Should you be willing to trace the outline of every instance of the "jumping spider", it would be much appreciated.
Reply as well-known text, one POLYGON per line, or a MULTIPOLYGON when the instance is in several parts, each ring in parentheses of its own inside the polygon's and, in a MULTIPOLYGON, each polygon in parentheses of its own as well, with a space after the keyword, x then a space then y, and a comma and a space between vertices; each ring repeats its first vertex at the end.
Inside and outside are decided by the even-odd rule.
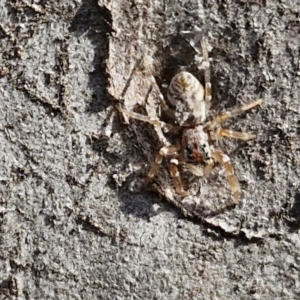
MULTIPOLYGON (((152 119, 144 115, 140 114, 117 107, 120 112, 134 119, 149 123, 169 131, 177 132, 178 141, 173 144, 168 143, 159 150, 145 180, 145 186, 153 178, 158 171, 164 157, 170 157, 169 171, 174 183, 176 193, 183 197, 189 196, 189 191, 185 190, 180 175, 179 168, 186 170, 197 176, 206 176, 210 173, 216 162, 224 166, 228 182, 230 186, 233 196, 233 202, 238 204, 240 196, 240 188, 230 158, 219 149, 214 149, 210 142, 224 137, 228 137, 246 141, 254 138, 256 136, 249 133, 239 132, 222 128, 221 124, 229 118, 246 111, 261 104, 264 100, 260 99, 246 105, 231 111, 223 113, 219 115, 210 121, 206 121, 208 111, 211 105, 211 90, 209 60, 206 39, 201 39, 202 58, 202 67, 204 71, 205 88, 192 73, 181 71, 173 77, 168 88, 167 97, 167 103, 160 94, 160 102, 162 110, 173 120, 173 124, 166 123, 158 119, 152 119), (204 169, 200 167, 200 163, 205 164, 204 169)), ((155 80, 153 76, 151 80, 155 80)))

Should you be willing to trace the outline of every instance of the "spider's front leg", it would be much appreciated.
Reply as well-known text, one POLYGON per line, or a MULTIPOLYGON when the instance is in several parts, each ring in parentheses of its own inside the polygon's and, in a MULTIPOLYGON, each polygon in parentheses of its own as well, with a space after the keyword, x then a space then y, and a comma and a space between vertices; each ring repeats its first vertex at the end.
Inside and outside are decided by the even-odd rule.
POLYGON ((208 162, 204 172, 205 175, 208 175, 212 169, 215 161, 219 163, 223 166, 224 166, 228 182, 230 186, 233 195, 234 203, 237 204, 239 203, 240 195, 240 190, 239 183, 234 173, 234 170, 230 160, 229 156, 225 154, 220 150, 217 150, 212 153, 212 159, 208 162))
MULTIPOLYGON (((158 171, 164 157, 171 155, 175 155, 180 149, 180 145, 170 145, 164 147, 160 149, 155 159, 155 161, 149 171, 146 179, 144 183, 144 187, 148 184, 158 171)), ((182 163, 180 158, 178 155, 177 158, 170 159, 170 163, 169 170, 171 176, 174 181, 174 184, 176 193, 183 197, 188 196, 189 192, 184 190, 183 184, 180 175, 178 168, 178 165, 182 163)))
POLYGON ((156 174, 158 171, 164 157, 169 155, 173 155, 177 153, 178 152, 180 148, 179 145, 169 145, 161 148, 155 158, 155 160, 148 173, 144 183, 144 186, 146 186, 156 174))
POLYGON ((165 127, 166 125, 166 123, 156 119, 151 119, 150 117, 137 113, 130 111, 124 109, 119 106, 116 106, 117 110, 121 112, 121 113, 130 117, 134 119, 139 120, 143 122, 149 123, 153 125, 155 125, 161 127, 165 127))
MULTIPOLYGON (((172 132, 176 133, 179 131, 178 127, 172 125, 164 122, 158 119, 154 118, 154 119, 144 115, 130 111, 124 109, 119 106, 116 106, 117 110, 121 112, 124 115, 128 116, 133 119, 134 119, 151 124, 155 126, 158 128, 162 129, 166 132, 172 131, 172 132)), ((159 135, 161 136, 160 132, 159 135)))
POLYGON ((178 168, 178 165, 181 164, 180 160, 176 159, 178 158, 174 158, 170 160, 169 170, 170 174, 173 179, 176 193, 183 197, 185 197, 189 195, 190 194, 188 191, 184 190, 183 184, 182 182, 178 168))

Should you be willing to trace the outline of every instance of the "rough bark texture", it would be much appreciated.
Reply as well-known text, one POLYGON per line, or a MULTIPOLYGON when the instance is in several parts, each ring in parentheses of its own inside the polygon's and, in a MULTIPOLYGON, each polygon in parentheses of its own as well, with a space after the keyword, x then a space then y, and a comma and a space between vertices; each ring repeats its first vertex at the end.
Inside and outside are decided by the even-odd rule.
MULTIPOLYGON (((1 40, 0 63, 0 193, 0 299, 298 299, 300 295, 299 277, 300 159, 300 131, 299 114, 300 74, 299 21, 300 6, 298 1, 216 1, 212 0, 158 1, 43 1, 37 2, 0 0, 0 34, 1 40), (194 63, 194 52, 181 33, 196 26, 204 31, 212 47, 211 56, 213 103, 211 116, 263 97, 263 106, 228 122, 229 128, 257 133, 257 139, 246 143, 229 140, 217 145, 230 155, 242 188, 242 201, 237 207, 205 217, 190 205, 179 203, 164 165, 149 190, 132 193, 134 183, 144 176, 156 152, 162 145, 153 127, 131 120, 126 124, 115 108, 116 103, 152 115, 158 91, 165 92, 165 87, 177 70, 184 67, 203 80, 194 63), (152 57, 157 84, 150 90, 149 76, 145 70, 133 71, 142 57, 152 57)), ((191 202, 200 201, 206 207, 213 202, 213 209, 223 205, 230 193, 220 167, 211 177, 197 182, 204 194, 191 202)))

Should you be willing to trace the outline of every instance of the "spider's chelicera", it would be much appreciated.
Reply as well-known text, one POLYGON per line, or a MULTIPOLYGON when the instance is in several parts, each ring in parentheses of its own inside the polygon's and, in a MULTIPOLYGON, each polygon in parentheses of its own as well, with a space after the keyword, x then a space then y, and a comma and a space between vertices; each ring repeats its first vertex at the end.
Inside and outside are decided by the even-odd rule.
POLYGON ((173 120, 173 124, 168 124, 158 119, 154 120, 146 116, 117 107, 120 112, 132 118, 161 127, 166 127, 170 130, 177 133, 178 137, 178 141, 173 144, 168 143, 160 149, 148 173, 145 183, 146 185, 155 176, 161 164, 164 157, 169 157, 169 172, 174 181, 174 186, 177 194, 184 197, 189 195, 189 191, 185 190, 180 175, 179 169, 183 169, 197 176, 207 176, 211 171, 216 162, 224 166, 226 173, 227 179, 231 189, 234 203, 238 203, 240 198, 240 190, 239 183, 234 173, 234 170, 229 157, 219 149, 215 149, 209 142, 226 137, 244 140, 254 139, 255 135, 248 133, 241 132, 225 129, 221 127, 221 123, 234 116, 261 104, 263 102, 262 98, 234 110, 220 114, 210 121, 206 121, 207 113, 211 105, 211 90, 209 60, 206 39, 201 40, 205 86, 202 85, 195 76, 188 72, 182 71, 176 74, 172 79, 168 89, 166 102, 161 94, 160 97, 161 109, 173 120), (200 166, 204 163, 205 167, 200 166))

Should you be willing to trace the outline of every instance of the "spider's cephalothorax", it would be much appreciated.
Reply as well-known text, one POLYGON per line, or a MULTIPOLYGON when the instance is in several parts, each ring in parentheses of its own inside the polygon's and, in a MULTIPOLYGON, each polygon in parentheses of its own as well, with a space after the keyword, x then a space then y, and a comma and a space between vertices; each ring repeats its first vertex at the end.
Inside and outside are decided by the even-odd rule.
POLYGON ((204 129, 202 125, 198 125, 191 128, 184 128, 182 132, 181 143, 182 148, 186 161, 191 163, 198 164, 204 162, 211 159, 211 150, 208 141, 208 134, 202 129, 204 129))
MULTIPOLYGON (((166 124, 158 119, 154 120, 142 115, 118 107, 119 111, 135 119, 150 123, 155 126, 172 128, 178 135, 177 143, 171 144, 166 141, 165 146, 161 148, 156 156, 155 160, 148 173, 145 183, 146 184, 155 176, 161 164, 164 157, 170 157, 169 171, 174 183, 176 193, 183 197, 189 195, 189 192, 184 189, 178 168, 188 171, 197 176, 208 175, 216 162, 222 165, 225 169, 228 182, 232 191, 234 203, 238 203, 240 196, 240 190, 238 181, 234 174, 234 171, 229 157, 220 150, 213 147, 209 142, 226 137, 244 140, 248 140, 254 138, 253 134, 229 130, 221 127, 221 123, 225 121, 229 118, 261 104, 264 100, 260 99, 249 104, 228 112, 222 113, 210 121, 206 121, 207 112, 211 105, 211 88, 209 62, 206 39, 202 39, 201 43, 202 55, 202 69, 204 69, 205 86, 203 87, 196 77, 189 72, 183 71, 176 74, 172 79, 168 89, 167 97, 167 101, 160 95, 160 101, 162 110, 173 120, 173 124, 166 124), (202 163, 206 166, 204 168, 200 167, 202 163)), ((155 81, 152 75, 152 82, 155 81)))

